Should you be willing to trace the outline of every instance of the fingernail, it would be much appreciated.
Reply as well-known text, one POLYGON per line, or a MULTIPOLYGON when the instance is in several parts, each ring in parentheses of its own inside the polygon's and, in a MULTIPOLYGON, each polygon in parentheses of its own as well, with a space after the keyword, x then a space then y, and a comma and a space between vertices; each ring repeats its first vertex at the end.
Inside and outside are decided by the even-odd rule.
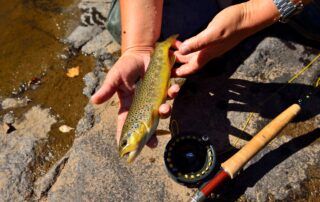
POLYGON ((181 71, 180 69, 176 69, 175 73, 178 77, 180 75, 181 71))
POLYGON ((175 85, 174 87, 174 91, 177 92, 180 90, 180 86, 179 85, 175 85))

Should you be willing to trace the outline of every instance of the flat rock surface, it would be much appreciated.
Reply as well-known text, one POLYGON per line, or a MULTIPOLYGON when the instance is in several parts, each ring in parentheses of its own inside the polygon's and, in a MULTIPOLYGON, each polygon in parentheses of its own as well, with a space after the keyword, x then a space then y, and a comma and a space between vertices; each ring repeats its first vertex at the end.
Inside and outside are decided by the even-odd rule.
MULTIPOLYGON (((279 26, 252 37, 221 58, 211 62, 200 72, 188 78, 173 104, 173 111, 170 119, 162 120, 158 128, 162 130, 162 135, 158 135, 158 146, 153 149, 146 147, 132 165, 119 158, 114 136, 115 132, 118 101, 115 97, 100 106, 93 106, 89 103, 85 108, 85 114, 78 124, 76 131, 76 138, 70 151, 52 167, 47 174, 36 180, 32 172, 37 157, 36 153, 39 142, 46 141, 51 127, 56 121, 50 114, 48 109, 34 107, 24 115, 23 119, 16 120, 13 113, 0 118, 0 201, 140 201, 188 201, 194 191, 175 183, 166 173, 163 161, 164 147, 173 135, 207 135, 214 146, 218 156, 218 165, 243 146, 255 134, 275 116, 309 92, 314 91, 312 85, 319 75, 320 60, 316 61, 308 70, 290 84, 286 83, 318 54, 320 47, 293 35, 290 29, 282 30, 279 26), (172 125, 174 134, 170 134, 168 125, 172 125), (8 133, 8 129, 13 126, 14 130, 8 133), (252 118, 245 124, 250 114, 252 118)), ((253 159, 248 164, 236 179, 226 185, 213 198, 222 201, 316 201, 320 196, 320 130, 320 95, 312 96, 303 109, 302 113, 282 131, 278 138, 273 141, 253 159)), ((118 55, 119 47, 105 29, 105 21, 110 5, 110 0, 84 0, 78 5, 82 12, 81 23, 66 40, 76 49, 97 56, 97 67, 83 79, 87 85, 83 92, 88 98, 101 84, 105 75, 104 69, 113 67, 114 55, 118 55)), ((28 101, 0 98, 0 110, 26 106, 28 101)))
POLYGON ((32 196, 34 176, 33 177, 32 168, 36 160, 35 156, 36 156, 35 152, 37 144, 42 140, 43 141, 47 138, 52 124, 56 122, 55 118, 51 116, 48 109, 42 109, 37 106, 32 108, 25 114, 23 119, 18 121, 13 126, 18 129, 8 134, 0 130, 0 197, 0 201, 22 201, 27 200, 32 196))
MULTIPOLYGON (((202 71, 188 79, 174 103, 171 120, 175 120, 179 129, 179 135, 188 134, 207 135, 215 147, 218 155, 218 161, 221 162, 242 146, 271 119, 291 104, 295 102, 305 94, 313 90, 312 84, 318 74, 319 60, 310 69, 290 85, 286 84, 289 79, 315 57, 316 50, 301 45, 294 41, 287 41, 273 37, 258 36, 245 42, 223 58, 212 62, 202 71), (243 133, 243 126, 250 112, 253 112, 253 117, 243 133)), ((87 201, 187 201, 193 191, 173 182, 166 173, 163 162, 164 148, 171 135, 159 136, 158 147, 154 149, 146 148, 135 162, 129 165, 119 159, 114 136, 118 101, 114 98, 103 105, 92 109, 94 119, 92 128, 86 132, 82 132, 75 141, 64 167, 58 176, 56 181, 43 198, 52 201, 87 201)), ((319 196, 319 181, 315 180, 319 177, 311 170, 319 170, 320 166, 319 115, 319 95, 315 95, 310 100, 300 115, 285 130, 248 164, 238 177, 220 192, 217 199, 222 200, 268 201, 296 199, 313 200, 319 196)), ((169 119, 160 123, 160 129, 168 131, 169 119)))

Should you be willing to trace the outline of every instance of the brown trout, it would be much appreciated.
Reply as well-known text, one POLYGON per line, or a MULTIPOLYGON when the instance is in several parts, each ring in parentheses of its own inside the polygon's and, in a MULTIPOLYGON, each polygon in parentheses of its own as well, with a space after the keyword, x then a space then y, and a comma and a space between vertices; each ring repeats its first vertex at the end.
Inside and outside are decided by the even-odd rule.
POLYGON ((159 117, 158 110, 161 104, 166 100, 168 84, 169 84, 171 69, 174 63, 175 58, 169 56, 169 50, 178 35, 174 35, 162 42, 157 43, 146 72, 143 78, 139 82, 135 91, 132 104, 122 130, 120 141, 119 150, 120 157, 128 156, 127 162, 131 162, 136 158, 155 131, 159 122, 159 117))

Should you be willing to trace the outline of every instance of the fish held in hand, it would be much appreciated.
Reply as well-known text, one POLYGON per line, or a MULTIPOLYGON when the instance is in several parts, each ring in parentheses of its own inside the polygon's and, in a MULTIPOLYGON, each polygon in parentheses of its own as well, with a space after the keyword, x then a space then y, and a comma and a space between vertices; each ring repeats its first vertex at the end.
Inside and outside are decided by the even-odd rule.
POLYGON ((174 55, 170 56, 169 51, 170 48, 175 41, 178 35, 174 35, 162 42, 157 43, 146 72, 143 78, 139 82, 135 91, 132 104, 123 127, 120 139, 119 150, 120 157, 128 156, 127 161, 132 162, 139 154, 144 146, 155 132, 159 122, 159 115, 158 111, 161 104, 165 102, 167 95, 167 91, 169 83, 171 70, 175 60, 174 55))

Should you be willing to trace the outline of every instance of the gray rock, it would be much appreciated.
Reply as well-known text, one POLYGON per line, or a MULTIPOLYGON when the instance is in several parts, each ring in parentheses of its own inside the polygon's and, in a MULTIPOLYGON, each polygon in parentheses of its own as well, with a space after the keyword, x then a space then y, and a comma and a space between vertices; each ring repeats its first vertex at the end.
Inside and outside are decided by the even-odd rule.
MULTIPOLYGON (((292 44, 296 49, 288 49, 285 43, 276 38, 265 38, 248 57, 239 55, 239 51, 246 43, 224 59, 225 63, 225 71, 219 72, 209 68, 211 64, 201 72, 187 80, 175 101, 171 120, 177 121, 180 134, 189 133, 205 135, 209 136, 219 155, 235 147, 240 148, 271 119, 284 109, 290 102, 298 99, 302 94, 311 90, 310 86, 316 74, 316 69, 311 69, 289 86, 284 83, 304 65, 302 61, 311 59, 315 55, 304 53, 304 47, 298 44, 292 44), (250 111, 254 112, 253 120, 249 124, 244 133, 240 131, 250 111), (275 92, 286 86, 285 90, 269 97, 275 92)), ((45 183, 42 199, 53 201, 84 201, 88 200, 99 201, 187 201, 192 194, 192 190, 182 187, 171 180, 166 173, 163 163, 163 150, 171 136, 160 136, 157 148, 153 149, 145 148, 135 162, 129 165, 119 159, 115 144, 114 136, 116 127, 117 100, 114 98, 100 107, 87 106, 84 118, 79 123, 77 129, 77 137, 68 155, 68 161, 58 175, 48 174, 50 183, 45 183), (155 158, 155 162, 149 160, 155 158)), ((298 120, 291 124, 270 144, 248 163, 238 177, 219 196, 225 200, 237 200, 241 195, 248 201, 268 201, 271 195, 275 200, 286 200, 292 192, 297 193, 303 188, 299 185, 307 178, 307 171, 310 166, 320 166, 319 160, 320 152, 319 132, 317 128, 320 118, 318 105, 320 98, 315 96, 306 107, 298 120)), ((88 76, 87 81, 101 84, 106 74, 97 68, 95 73, 88 76)), ((169 125, 168 120, 160 123, 159 129, 168 130, 169 125)))
POLYGON ((107 59, 103 61, 103 66, 108 70, 110 70, 113 66, 115 62, 115 61, 111 59, 107 59))
POLYGON ((3 100, 1 104, 1 108, 3 109, 7 109, 14 108, 23 107, 27 106, 28 102, 29 102, 31 101, 27 98, 7 98, 3 100))
POLYGON ((82 26, 78 26, 67 38, 65 41, 65 42, 70 44, 75 48, 77 49, 84 45, 84 44, 90 40, 95 36, 101 32, 103 30, 98 26, 87 26, 89 27, 82 26))
MULTIPOLYGON (((293 192, 300 192, 301 190, 300 183, 307 179, 307 170, 309 166, 318 164, 320 155, 320 148, 319 144, 312 145, 308 146, 301 142, 305 140, 309 141, 316 140, 316 134, 306 134, 314 137, 300 137, 300 142, 290 137, 283 138, 279 138, 272 144, 277 144, 279 147, 271 149, 270 147, 265 149, 253 160, 247 165, 244 172, 248 173, 249 171, 253 171, 253 167, 257 165, 262 166, 262 162, 269 162, 264 165, 269 167, 273 158, 276 162, 278 158, 282 158, 286 157, 285 152, 290 152, 294 154, 285 159, 262 177, 254 186, 248 187, 245 193, 246 196, 249 201, 267 201, 270 194, 274 196, 278 200, 284 200, 293 192), (296 152, 296 147, 300 147, 302 148, 296 152), (302 144, 305 148, 299 145, 302 144), (291 139, 288 141, 284 139, 291 139), (247 172, 246 169, 250 169, 247 172)), ((242 178, 241 181, 245 181, 247 179, 242 178)))
MULTIPOLYGON (((219 155, 225 154, 229 151, 240 148, 265 125, 278 114, 304 95, 313 90, 312 84, 318 74, 317 63, 300 77, 287 86, 287 82, 306 65, 304 61, 311 61, 316 55, 312 53, 307 53, 304 46, 294 43, 288 48, 288 43, 275 38, 270 37, 264 39, 250 49, 254 51, 244 51, 245 44, 238 47, 223 59, 211 63, 201 72, 187 80, 175 101, 171 119, 179 123, 180 134, 199 134, 209 136, 219 155), (249 112, 253 112, 253 117, 243 133, 243 128, 249 115, 249 112)), ((220 195, 223 200, 231 201, 236 200, 241 196, 245 197, 247 201, 268 201, 272 195, 273 200, 286 200, 293 193, 301 192, 300 184, 306 180, 308 168, 312 166, 319 166, 317 160, 320 156, 320 149, 318 123, 320 109, 316 103, 320 102, 320 96, 313 96, 304 107, 299 117, 292 123, 253 160, 247 165, 242 173, 234 180, 233 184, 220 195)), ((252 38, 249 44, 255 44, 252 38)))
POLYGON ((17 121, 16 126, 17 130, 7 135, 5 134, 0 134, 0 191, 1 201, 23 201, 27 200, 31 197, 34 178, 32 168, 34 165, 36 157, 35 152, 35 148, 38 142, 47 138, 52 124, 56 122, 55 118, 51 116, 48 109, 42 109, 37 106, 32 108, 27 112, 22 120, 17 121))
POLYGON ((77 137, 82 135, 82 134, 86 132, 93 127, 95 121, 94 118, 94 110, 92 104, 89 103, 85 108, 84 117, 80 119, 80 120, 77 125, 76 130, 76 135, 77 137))
POLYGON ((121 54, 120 53, 121 48, 120 44, 118 44, 114 39, 111 43, 106 46, 106 48, 107 52, 113 55, 121 54))
MULTIPOLYGON (((99 0, 92 1, 88 1, 84 0, 80 2, 79 7, 82 12, 81 19, 81 23, 70 35, 64 42, 71 44, 74 48, 78 49, 82 47, 86 43, 95 37, 105 29, 106 22, 108 13, 110 8, 110 1, 97 1, 99 0)), ((91 49, 88 47, 83 50, 88 51, 91 49)))
POLYGON ((69 153, 67 153, 48 171, 46 175, 38 179, 34 184, 34 190, 33 188, 34 193, 32 198, 34 199, 32 200, 40 200, 43 196, 47 194, 51 187, 55 182, 57 178, 62 170, 64 166, 67 162, 69 157, 69 153))
POLYGON ((96 57, 100 57, 99 56, 107 53, 107 46, 110 44, 115 43, 112 41, 114 41, 113 37, 110 34, 108 30, 105 30, 99 34, 85 44, 81 49, 85 54, 92 54, 96 57))
POLYGON ((10 124, 11 125, 15 122, 15 118, 13 112, 8 112, 10 113, 6 113, 3 117, 3 122, 6 124, 10 124))
MULTIPOLYGON (((173 181, 167 177, 161 156, 163 149, 161 146, 153 150, 146 148, 138 161, 133 164, 129 165, 119 159, 114 140, 115 127, 114 122, 116 111, 116 107, 109 108, 106 110, 97 109, 96 113, 102 113, 103 120, 86 133, 76 139, 73 147, 70 152, 70 156, 68 161, 57 180, 51 188, 48 194, 47 200, 52 201, 70 200, 71 201, 84 201, 88 200, 93 201, 185 201, 188 190, 184 190, 183 187, 175 185, 173 181), (149 159, 153 157, 159 157, 152 163, 149 159), (175 187, 174 191, 171 187, 175 187)), ((168 138, 167 136, 165 139, 161 139, 160 145, 163 146, 168 138)))
POLYGON ((84 78, 83 79, 85 83, 85 88, 83 90, 83 94, 87 96, 89 98, 90 98, 98 84, 98 80, 94 73, 93 72, 89 72, 91 73, 86 74, 84 78))

